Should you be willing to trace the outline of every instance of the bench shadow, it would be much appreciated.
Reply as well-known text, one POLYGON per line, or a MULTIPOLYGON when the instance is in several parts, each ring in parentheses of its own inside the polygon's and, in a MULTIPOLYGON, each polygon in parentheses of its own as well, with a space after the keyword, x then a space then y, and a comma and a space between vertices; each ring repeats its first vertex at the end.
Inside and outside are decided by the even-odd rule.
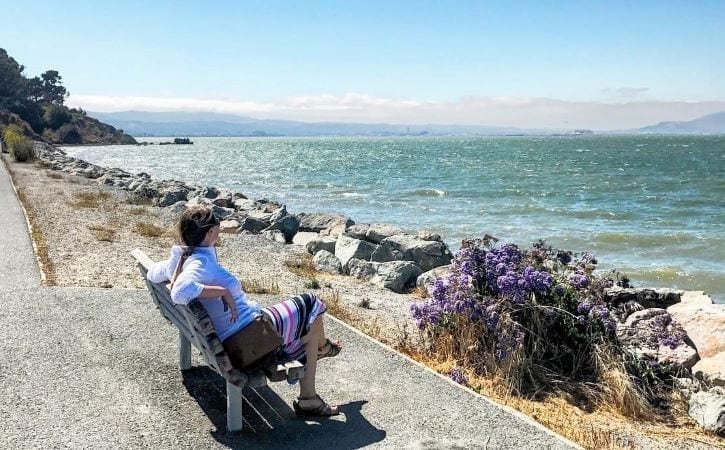
POLYGON ((320 448, 355 449, 382 441, 386 436, 386 431, 374 427, 361 413, 362 407, 368 401, 360 400, 339 406, 342 414, 333 418, 314 418, 308 419, 298 418, 289 404, 269 387, 251 388, 244 388, 243 416, 244 426, 242 431, 229 434, 226 430, 226 409, 225 380, 206 366, 188 369, 182 372, 183 383, 189 393, 198 403, 217 430, 210 433, 217 442, 230 448, 260 448, 291 449, 320 448))

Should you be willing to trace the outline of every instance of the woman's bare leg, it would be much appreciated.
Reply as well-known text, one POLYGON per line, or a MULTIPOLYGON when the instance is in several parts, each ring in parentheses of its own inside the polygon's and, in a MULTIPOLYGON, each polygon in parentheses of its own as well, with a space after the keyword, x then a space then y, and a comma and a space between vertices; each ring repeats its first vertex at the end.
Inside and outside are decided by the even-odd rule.
MULTIPOLYGON (((319 346, 325 342, 324 329, 322 322, 322 317, 317 317, 310 328, 309 333, 302 339, 305 345, 306 361, 305 372, 304 376, 300 381, 300 398, 307 398, 317 396, 315 383, 319 346)), ((319 400, 313 399, 308 400, 298 400, 301 408, 315 408, 320 404, 319 400)), ((337 406, 331 406, 331 409, 336 412, 337 406)))

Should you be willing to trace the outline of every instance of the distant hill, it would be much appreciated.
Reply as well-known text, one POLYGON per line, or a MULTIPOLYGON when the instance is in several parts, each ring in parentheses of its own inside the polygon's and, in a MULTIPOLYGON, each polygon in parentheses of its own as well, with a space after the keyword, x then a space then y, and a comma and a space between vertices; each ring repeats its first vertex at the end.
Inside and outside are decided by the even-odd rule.
POLYGON ((166 112, 127 111, 111 113, 89 112, 95 117, 120 129, 131 135, 139 137, 148 136, 335 136, 394 136, 417 135, 521 135, 552 134, 562 130, 547 130, 523 129, 512 127, 498 127, 455 125, 412 125, 379 123, 375 124, 322 122, 306 122, 286 120, 256 119, 249 117, 212 113, 166 112))
POLYGON ((725 134, 725 112, 711 114, 697 119, 689 121, 675 121, 661 122, 655 125, 647 126, 633 131, 638 133, 657 134, 725 134))

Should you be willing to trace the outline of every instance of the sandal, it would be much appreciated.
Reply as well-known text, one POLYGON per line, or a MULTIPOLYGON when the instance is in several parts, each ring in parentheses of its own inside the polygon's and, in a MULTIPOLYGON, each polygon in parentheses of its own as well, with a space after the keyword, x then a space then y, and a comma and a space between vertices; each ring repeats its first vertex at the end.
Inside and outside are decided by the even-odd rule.
POLYGON ((338 415, 340 412, 337 406, 329 405, 316 394, 316 395, 308 397, 298 397, 297 400, 293 401, 293 409, 298 416, 322 416, 322 417, 338 415), (319 400, 320 404, 312 408, 304 408, 300 405, 299 400, 315 400, 319 400))
POLYGON ((318 360, 329 357, 335 357, 341 352, 342 348, 340 345, 334 342, 330 341, 330 339, 327 339, 324 345, 318 349, 318 360), (323 349, 327 349, 326 351, 323 349))

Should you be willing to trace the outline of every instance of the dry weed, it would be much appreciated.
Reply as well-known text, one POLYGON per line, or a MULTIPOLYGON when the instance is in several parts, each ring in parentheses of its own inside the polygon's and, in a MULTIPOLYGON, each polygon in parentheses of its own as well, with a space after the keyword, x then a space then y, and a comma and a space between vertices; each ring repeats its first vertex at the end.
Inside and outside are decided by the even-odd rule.
POLYGON ((244 280, 242 284, 244 292, 248 293, 261 294, 278 294, 281 292, 279 286, 276 281, 272 280, 260 280, 253 279, 249 280, 244 280))
POLYGON ((108 193, 103 191, 99 191, 95 192, 79 192, 74 195, 74 200, 67 203, 73 207, 88 208, 98 208, 103 201, 107 200, 112 196, 108 193))
POLYGON ((64 178, 62 174, 52 171, 46 171, 46 176, 52 179, 62 179, 64 178))
POLYGON ((145 208, 141 207, 137 207, 139 208, 131 208, 128 212, 129 215, 137 216, 146 215, 148 214, 148 212, 145 208))
POLYGON ((298 257, 290 258, 284 261, 284 265, 286 266, 289 271, 299 276, 308 278, 313 277, 316 273, 316 271, 313 264, 311 255, 304 255, 298 257))
POLYGON ((133 228, 133 231, 142 236, 149 237, 160 237, 167 234, 167 230, 155 224, 148 222, 136 222, 133 228))
POLYGON ((116 233, 115 229, 99 225, 91 224, 93 225, 88 225, 88 228, 96 238, 100 241, 113 242, 116 233))

